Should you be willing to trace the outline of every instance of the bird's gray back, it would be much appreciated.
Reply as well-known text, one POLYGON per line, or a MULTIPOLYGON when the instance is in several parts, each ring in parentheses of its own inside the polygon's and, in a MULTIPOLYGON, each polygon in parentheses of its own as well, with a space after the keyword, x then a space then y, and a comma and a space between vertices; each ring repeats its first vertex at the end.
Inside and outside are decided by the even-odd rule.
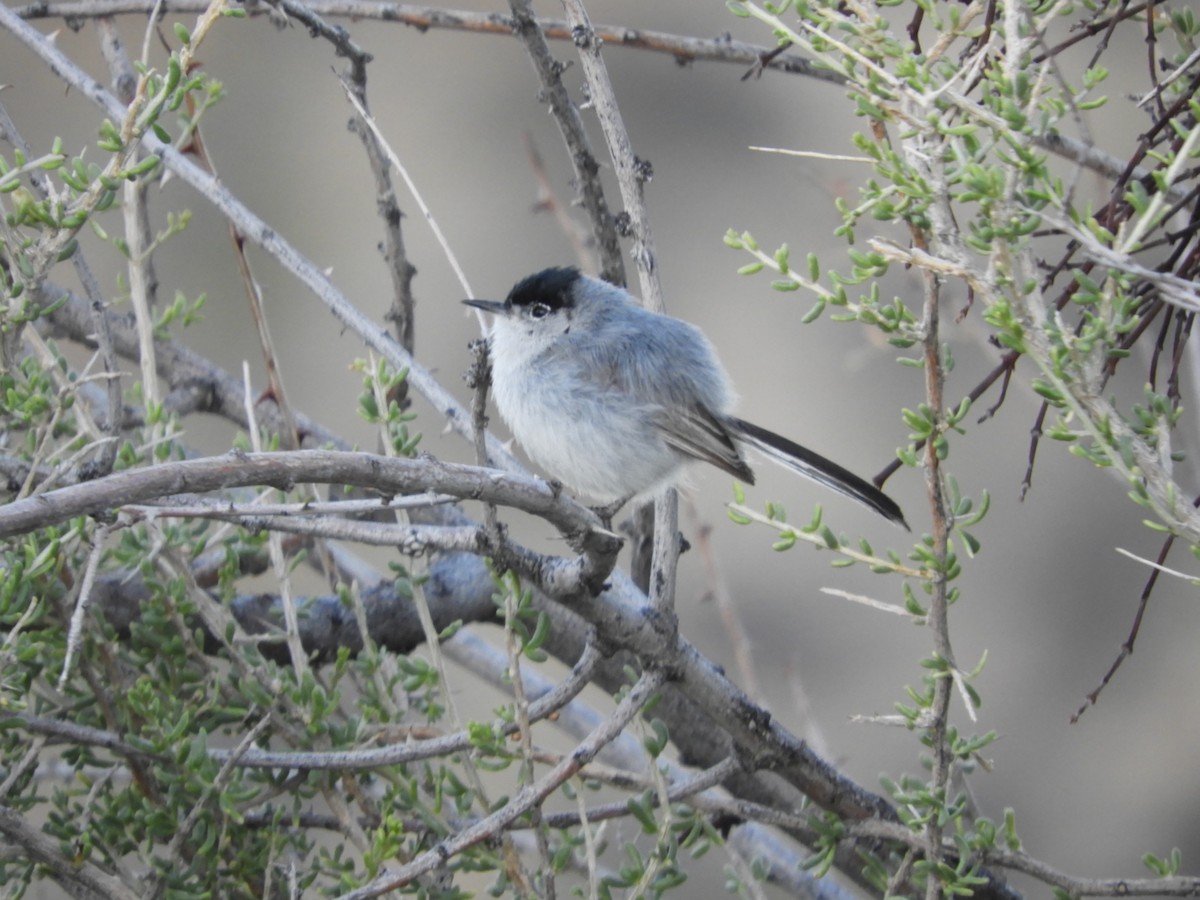
POLYGON ((641 403, 672 407, 698 404, 716 413, 726 413, 731 400, 728 380, 709 342, 696 327, 681 320, 651 312, 629 303, 619 316, 613 303, 593 310, 592 321, 572 330, 553 352, 576 361, 579 377, 601 388, 636 398, 641 403))

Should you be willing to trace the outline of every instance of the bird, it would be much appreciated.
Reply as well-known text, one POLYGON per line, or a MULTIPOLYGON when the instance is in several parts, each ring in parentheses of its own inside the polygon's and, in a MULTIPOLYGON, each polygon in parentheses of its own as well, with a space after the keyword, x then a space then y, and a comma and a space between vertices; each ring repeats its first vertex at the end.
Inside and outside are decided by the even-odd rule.
POLYGON ((494 399, 501 416, 530 460, 552 477, 591 500, 618 508, 630 499, 647 497, 678 482, 689 462, 704 461, 750 485, 756 480, 742 450, 748 446, 788 469, 854 500, 908 529, 901 508, 878 487, 802 445, 734 415, 732 384, 707 337, 691 323, 643 308, 625 289, 585 274, 575 267, 550 267, 517 281, 504 301, 468 299, 463 303, 492 315, 489 343, 494 399))

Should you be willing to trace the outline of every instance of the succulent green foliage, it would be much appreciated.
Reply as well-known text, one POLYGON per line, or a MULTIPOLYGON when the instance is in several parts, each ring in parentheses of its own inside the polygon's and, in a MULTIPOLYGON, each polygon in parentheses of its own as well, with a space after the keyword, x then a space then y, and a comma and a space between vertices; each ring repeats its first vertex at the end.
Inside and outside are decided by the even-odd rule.
POLYGON ((356 370, 363 372, 363 389, 358 398, 358 414, 366 421, 378 427, 384 436, 390 453, 402 457, 415 457, 422 435, 418 432, 414 434, 409 431, 408 424, 416 418, 416 414, 410 410, 402 408, 407 370, 395 370, 382 359, 378 359, 372 364, 364 360, 358 360, 355 365, 356 370))
MULTIPOLYGON (((994 346, 1009 354, 1007 378, 1021 378, 1015 360, 1024 356, 1029 386, 1046 408, 1041 432, 1091 464, 1118 472, 1151 527, 1186 539, 1200 555, 1200 516, 1174 480, 1172 465, 1184 457, 1173 441, 1185 411, 1175 379, 1151 376, 1139 391, 1117 391, 1108 384, 1156 314, 1164 299, 1179 309, 1174 351, 1177 368, 1198 301, 1194 257, 1185 252, 1200 149, 1200 106, 1179 77, 1161 86, 1156 99, 1165 135, 1120 179, 1113 203, 1095 210, 1061 156, 1064 140, 1107 104, 1108 72, 1097 53, 1088 65, 1069 70, 1057 59, 1048 16, 1101 15, 1103 4, 966 4, 920 0, 863 5, 811 0, 728 0, 732 15, 758 23, 780 46, 843 78, 848 101, 864 124, 843 151, 859 172, 856 195, 836 197, 845 259, 794 258, 787 242, 768 250, 748 229, 731 227, 723 241, 743 258, 736 271, 808 305, 804 325, 828 318, 878 331, 892 347, 911 352, 897 361, 918 376, 912 387, 926 396, 901 412, 909 443, 896 451, 900 463, 913 470, 937 469, 937 485, 928 491, 939 527, 920 537, 907 554, 876 554, 867 539, 850 540, 825 524, 819 507, 806 527, 788 525, 781 506, 768 502, 765 514, 748 508, 741 487, 729 512, 734 522, 773 528, 773 550, 785 551, 802 542, 837 555, 836 566, 867 562, 873 571, 901 576, 902 606, 863 601, 924 623, 935 604, 959 602, 962 567, 984 549, 979 530, 991 506, 987 490, 970 495, 951 472, 956 444, 976 423, 977 392, 950 400, 926 391, 933 379, 952 391, 954 368, 946 325, 931 333, 928 296, 951 285, 961 285, 994 346), (927 292, 887 298, 882 287, 898 265, 922 274, 927 292), (911 15, 909 31, 896 25, 911 15)), ((909 777, 884 784, 913 832, 952 835, 959 854, 917 859, 912 871, 919 888, 936 881, 941 895, 970 895, 981 883, 972 861, 989 848, 1019 847, 1011 812, 1003 826, 965 816, 965 798, 950 796, 931 779, 909 777)), ((920 663, 926 674, 895 711, 935 757, 969 769, 996 735, 967 736, 948 723, 935 702, 936 688, 951 681, 973 720, 981 702, 975 672, 963 672, 936 650, 920 663)), ((1194 59, 1200 22, 1190 4, 1179 4, 1150 23, 1164 71, 1194 59)), ((840 822, 813 818, 818 839, 808 865, 826 871, 844 834, 840 822)), ((889 890, 900 859, 871 858, 866 871, 878 890, 889 890)), ((1178 864, 1147 856, 1147 866, 1164 878, 1178 871, 1178 864)), ((1169 333, 1163 323, 1154 365, 1169 333)))
MULTIPOLYGON (((125 183, 160 178, 162 171, 161 155, 141 150, 143 139, 151 133, 164 144, 185 144, 190 130, 201 114, 221 98, 221 86, 198 71, 183 79, 181 72, 186 62, 180 50, 170 54, 165 73, 139 67, 143 88, 124 122, 101 120, 95 147, 102 153, 99 161, 67 154, 61 138, 55 138, 47 152, 30 159, 18 148, 10 158, 0 153, 0 205, 5 227, 0 230, 0 255, 11 263, 0 268, 0 334, 17 335, 24 325, 51 312, 51 304, 37 298, 39 288, 54 266, 70 259, 78 248, 77 234, 87 224, 103 240, 110 239, 102 220, 115 206, 125 183), (188 112, 185 119, 172 124, 168 119, 177 118, 186 101, 188 112), (179 132, 173 142, 171 131, 179 132)), ((173 216, 158 240, 164 240, 186 227, 187 214, 173 216)), ((126 251, 123 241, 117 238, 116 245, 126 251)))

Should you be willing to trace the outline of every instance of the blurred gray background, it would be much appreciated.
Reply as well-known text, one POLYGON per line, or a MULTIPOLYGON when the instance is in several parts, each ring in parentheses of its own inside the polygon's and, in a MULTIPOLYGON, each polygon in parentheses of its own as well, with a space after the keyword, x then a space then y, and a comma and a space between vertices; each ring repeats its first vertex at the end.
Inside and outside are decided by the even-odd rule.
MULTIPOLYGON (((1160 544, 1118 482, 1049 441, 1041 443, 1031 493, 1018 502, 1037 401, 1018 379, 996 418, 974 427, 992 391, 969 419, 970 434, 954 440, 948 466, 966 494, 992 491, 992 514, 974 532, 984 542, 980 558, 965 563, 951 630, 960 665, 969 669, 987 651, 977 726, 955 705, 955 721, 965 731, 997 730, 1001 739, 985 751, 995 767, 971 782, 984 813, 998 820, 1011 805, 1027 850, 1065 872, 1090 877, 1141 876, 1140 855, 1180 847, 1191 872, 1200 853, 1200 799, 1194 778, 1199 724, 1196 590, 1172 578, 1160 581, 1133 656, 1079 725, 1067 721, 1107 668, 1128 631, 1147 570, 1113 548, 1153 558, 1160 544)), ((898 410, 924 398, 922 373, 895 363, 898 352, 858 325, 800 322, 812 301, 734 272, 749 259, 721 243, 727 228, 749 229, 765 246, 817 251, 826 267, 848 271, 834 199, 855 203, 864 167, 751 152, 750 144, 853 154, 850 135, 862 126, 838 87, 775 73, 743 83, 741 66, 676 63, 670 57, 609 46, 605 53, 636 152, 655 167, 647 192, 669 311, 707 330, 739 389, 744 417, 791 436, 870 478, 908 438, 898 410)), ((570 246, 551 216, 532 213, 537 191, 523 141, 531 135, 564 202, 572 197, 569 166, 521 43, 508 38, 343 20, 355 39, 374 54, 369 91, 378 123, 420 187, 479 296, 501 298, 517 278, 547 265, 573 262, 570 246)), ((803 548, 774 554, 771 533, 727 521, 728 477, 698 471, 693 495, 749 637, 766 704, 786 725, 816 741, 844 771, 874 790, 882 774, 919 773, 919 742, 911 732, 852 723, 850 716, 891 713, 904 684, 919 684, 930 635, 902 620, 818 593, 823 585, 901 603, 897 581, 829 567, 831 557, 803 548)), ((342 67, 327 44, 260 19, 221 22, 199 53, 206 69, 224 82, 228 98, 204 117, 204 138, 221 176, 240 198, 323 268, 365 312, 380 318, 389 304, 372 183, 334 69, 342 67)), ((252 249, 291 398, 297 407, 369 448, 375 436, 354 414, 360 379, 348 367, 365 352, 305 290, 252 249)), ((158 217, 187 207, 195 215, 186 239, 170 242, 157 256, 162 296, 208 294, 207 318, 184 338, 235 373, 249 359, 260 389, 262 369, 224 222, 176 181, 153 200, 158 217)), ((461 378, 477 325, 458 303, 463 294, 412 201, 399 187, 409 253, 417 268, 417 356, 465 399, 461 378)), ((73 153, 95 144, 98 114, 6 34, 0 34, 0 97, 30 143, 45 150, 56 133, 73 153)), ((770 36, 727 13, 722 2, 610 3, 589 3, 593 22, 763 42, 770 36)), ((749 504, 780 500, 799 523, 819 501, 834 528, 904 552, 911 538, 868 513, 763 464, 749 504)), ((1145 48, 1137 25, 1115 31, 1109 55, 1111 105, 1092 138, 1118 157, 1128 152, 1143 121, 1126 96, 1146 90, 1145 48)), ((955 404, 998 361, 976 308, 954 325, 965 297, 952 285, 942 322, 956 361, 946 395, 955 404)), ((684 634, 739 678, 698 554, 682 558, 679 606, 684 634)), ((928 521, 922 473, 903 469, 887 485, 919 535, 928 521)), ((470 450, 418 402, 425 449, 445 459, 471 460, 470 450)), ((57 45, 107 83, 93 29, 60 32, 57 45)), ((229 447, 231 431, 192 422, 188 438, 213 453, 229 447)), ((912 275, 893 270, 880 289, 918 301, 920 285, 912 275)), ((145 19, 125 16, 120 24, 136 52, 145 19)), ((119 269, 110 257, 101 283, 117 294, 119 269)), ((1138 390, 1146 365, 1135 358, 1125 377, 1138 390)), ((1200 564, 1178 550, 1168 563, 1195 572, 1200 564)), ((538 12, 560 18, 559 4, 544 3, 538 12)), ((557 42, 555 55, 571 60, 574 48, 557 42)), ((502 3, 460 5, 507 12, 502 3)))

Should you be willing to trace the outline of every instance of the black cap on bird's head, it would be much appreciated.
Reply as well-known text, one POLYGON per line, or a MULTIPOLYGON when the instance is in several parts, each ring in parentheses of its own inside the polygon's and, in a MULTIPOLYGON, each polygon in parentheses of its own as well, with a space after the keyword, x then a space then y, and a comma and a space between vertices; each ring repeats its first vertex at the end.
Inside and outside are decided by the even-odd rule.
POLYGON ((530 306, 536 303, 542 303, 554 309, 573 306, 574 302, 572 289, 582 276, 580 270, 575 267, 552 267, 526 277, 516 284, 509 293, 506 302, 515 306, 530 306))
POLYGON ((540 304, 552 311, 556 311, 574 306, 573 287, 583 275, 577 267, 551 267, 526 277, 513 286, 504 302, 470 299, 462 301, 468 305, 498 315, 507 315, 517 310, 540 304))

